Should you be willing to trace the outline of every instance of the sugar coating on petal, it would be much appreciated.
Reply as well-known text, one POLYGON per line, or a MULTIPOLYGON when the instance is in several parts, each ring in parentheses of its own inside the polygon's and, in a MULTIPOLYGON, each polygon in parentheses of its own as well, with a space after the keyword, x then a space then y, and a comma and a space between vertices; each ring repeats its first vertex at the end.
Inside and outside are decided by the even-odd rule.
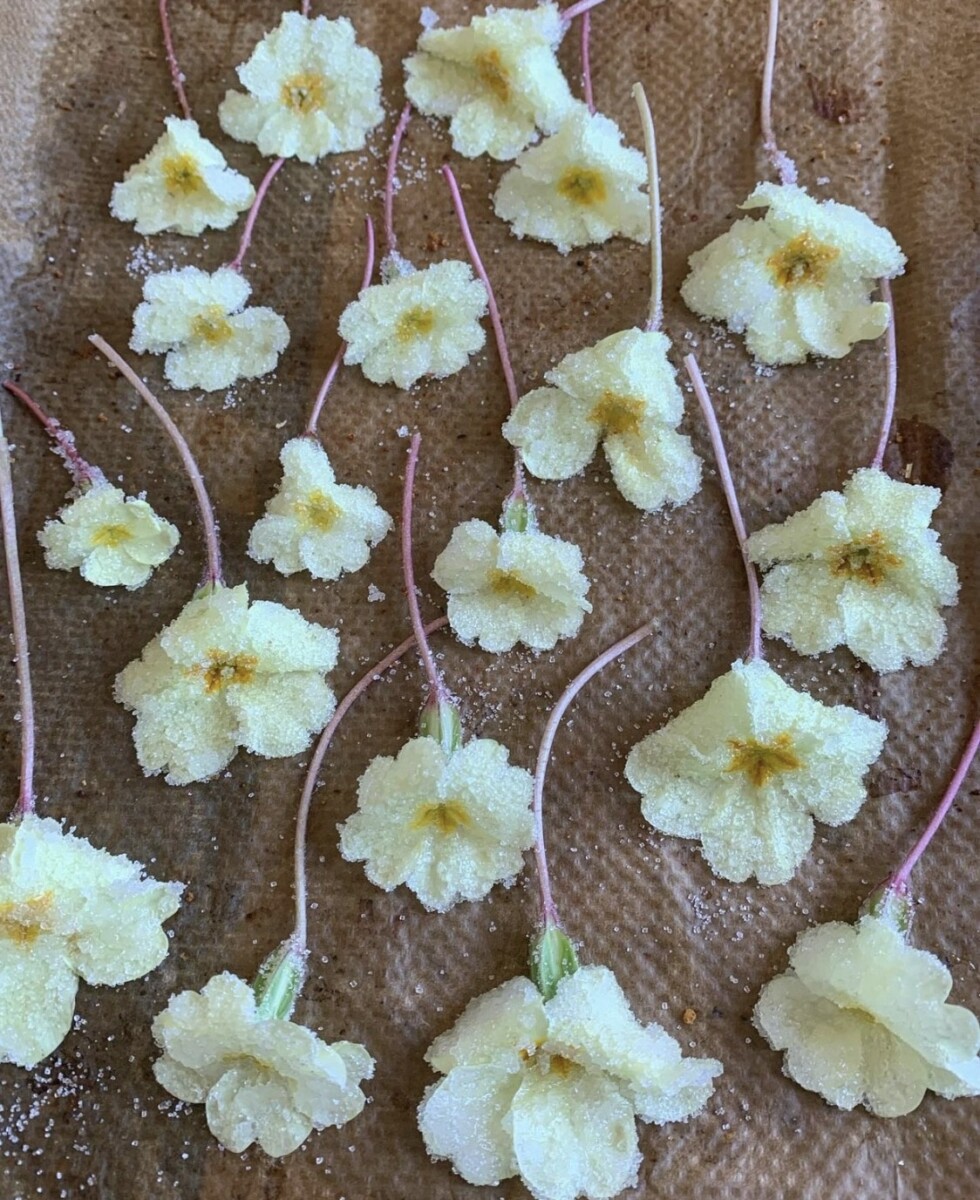
POLYGON ((810 355, 843 358, 858 340, 877 338, 888 327, 888 305, 869 300, 879 278, 893 278, 904 271, 906 258, 888 231, 858 210, 831 200, 817 202, 800 186, 761 183, 741 207, 765 210, 762 219, 745 218, 690 258, 691 270, 680 291, 689 307, 705 318, 724 321, 734 332, 745 333, 747 348, 760 362, 775 365, 803 362, 810 355))

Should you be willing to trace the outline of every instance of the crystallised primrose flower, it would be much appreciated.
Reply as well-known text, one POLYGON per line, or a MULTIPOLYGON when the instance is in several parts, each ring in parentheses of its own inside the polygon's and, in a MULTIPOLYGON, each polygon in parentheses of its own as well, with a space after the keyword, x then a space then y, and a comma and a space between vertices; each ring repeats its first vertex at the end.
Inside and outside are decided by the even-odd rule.
POLYGON ((86 839, 67 833, 57 821, 28 814, 0 826, 0 1061, 32 1068, 57 1048, 71 1028, 79 976, 92 985, 116 986, 146 975, 163 961, 170 945, 162 924, 177 911, 183 885, 144 877, 141 864, 92 846, 86 839))
POLYGON ((497 160, 513 159, 541 132, 553 133, 574 102, 555 53, 567 27, 555 3, 544 3, 528 9, 488 9, 486 15, 473 17, 468 25, 448 29, 430 28, 420 34, 417 51, 405 60, 407 96, 424 115, 449 118, 453 148, 466 158, 488 153, 497 160))
POLYGON ((751 558, 766 570, 762 591, 764 628, 769 635, 783 638, 800 653, 815 655, 842 644, 879 672, 898 670, 908 662, 918 665, 934 662, 945 642, 946 628, 938 610, 955 602, 958 590, 957 568, 942 554, 937 533, 929 527, 932 514, 942 497, 939 489, 894 481, 877 468, 861 468, 836 492, 825 492, 805 510, 753 534, 747 543, 751 558))
POLYGON ((670 835, 697 839, 714 873, 738 883, 754 875, 762 885, 781 884, 790 880, 812 845, 815 819, 835 827, 854 818, 867 796, 861 777, 881 753, 888 727, 844 705, 827 706, 790 687, 764 661, 739 662, 714 682, 706 695, 635 746, 627 759, 626 779, 642 796, 642 814, 657 830, 670 835))
POLYGON ((305 569, 316 579, 335 580, 344 572, 358 571, 367 563, 371 549, 392 529, 392 520, 380 506, 369 487, 338 484, 327 453, 314 437, 305 436, 289 440, 279 454, 284 473, 276 495, 267 503, 265 515, 252 527, 247 553, 258 562, 270 562, 285 576, 305 569))
POLYGON ((363 149, 368 133, 383 121, 383 111, 380 102, 381 63, 376 54, 357 43, 355 28, 345 16, 331 21, 323 16, 312 18, 293 12, 283 13, 279 26, 261 38, 248 61, 236 69, 246 93, 228 91, 218 110, 222 129, 236 140, 254 143, 263 155, 293 157, 311 165, 327 154, 363 149))
POLYGON ((590 114, 586 106, 575 103, 555 134, 521 153, 513 167, 504 174, 493 199, 496 215, 509 224, 514 235, 551 243, 563 254, 576 247, 604 242, 617 235, 646 244, 650 230, 646 197, 641 190, 647 174, 642 153, 622 144, 622 133, 614 122, 602 114, 590 114))
POLYGON ((683 397, 667 357, 670 341, 660 332, 631 329, 607 337, 594 346, 567 356, 544 377, 553 386, 534 389, 522 397, 503 427, 505 437, 518 449, 529 472, 543 479, 565 479, 584 470, 602 441, 617 487, 628 501, 647 511, 657 511, 666 504, 685 504, 700 487, 701 465, 688 438, 675 430, 683 414, 683 397))
POLYGON ((205 1105, 207 1124, 213 1136, 227 1149, 238 1154, 255 1142, 273 1158, 289 1154, 303 1143, 312 1131, 345 1124, 361 1112, 366 1102, 359 1084, 373 1075, 374 1061, 362 1045, 349 1042, 325 1043, 306 1027, 288 1020, 292 998, 284 1013, 277 1013, 253 987, 227 971, 211 978, 200 992, 186 991, 171 997, 167 1008, 154 1019, 152 1033, 163 1054, 152 1066, 158 1082, 182 1102, 205 1105))
POLYGON ((111 214, 120 221, 133 222, 137 233, 145 236, 167 231, 192 236, 200 235, 207 228, 228 229, 255 198, 255 189, 246 177, 229 167, 222 153, 200 133, 196 121, 170 116, 165 119, 165 131, 145 157, 127 170, 123 180, 114 185, 110 205, 111 214))
POLYGON ((222 390, 239 380, 256 378, 272 372, 289 341, 289 331, 284 319, 268 307, 245 307, 252 290, 250 284, 233 267, 223 267, 210 274, 193 266, 150 275, 144 284, 144 301, 136 308, 130 347, 138 353, 166 354, 164 375, 176 389, 200 388, 206 391, 222 390))
POLYGON ((249 600, 246 586, 207 585, 116 679, 115 698, 136 714, 134 737, 139 762, 148 776, 165 770, 168 783, 181 784, 206 779, 226 766, 241 747, 266 757, 289 757, 304 750, 332 713, 336 700, 324 677, 337 664, 338 640, 335 631, 307 622, 299 613, 276 603, 249 600))
POLYGON ((722 1065, 713 1059, 683 1058, 678 1043, 656 1024, 641 1025, 611 971, 601 966, 584 966, 559 981, 553 997, 547 1000, 528 977, 516 977, 471 1002, 454 1027, 436 1039, 425 1058, 443 1078, 427 1090, 418 1112, 419 1127, 430 1155, 449 1159, 457 1172, 472 1185, 494 1185, 517 1174, 538 1200, 611 1197, 636 1184, 641 1160, 634 1119, 660 1124, 686 1120, 704 1108, 722 1065))

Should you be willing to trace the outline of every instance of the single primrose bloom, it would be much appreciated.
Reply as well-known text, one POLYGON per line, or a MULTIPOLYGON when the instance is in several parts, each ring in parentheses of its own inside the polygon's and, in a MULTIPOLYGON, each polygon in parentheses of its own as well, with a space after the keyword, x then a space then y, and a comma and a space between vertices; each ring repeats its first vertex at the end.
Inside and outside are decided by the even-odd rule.
POLYGON ((164 376, 177 389, 200 388, 208 392, 227 388, 240 379, 253 379, 272 372, 289 341, 289 331, 284 319, 268 307, 245 307, 252 288, 236 270, 224 266, 211 274, 193 266, 150 275, 144 284, 144 301, 136 308, 130 347, 138 353, 166 354, 164 376))
POLYGON ((551 243, 564 255, 572 248, 601 243, 619 235, 641 243, 649 242, 650 226, 647 197, 642 190, 647 175, 644 157, 639 151, 622 145, 622 133, 614 121, 601 114, 591 114, 585 105, 575 104, 554 134, 522 153, 502 178, 494 197, 495 214, 510 225, 514 235, 551 243))
POLYGON ((305 750, 333 712, 336 700, 324 677, 338 661, 337 632, 306 621, 300 613, 273 602, 249 600, 246 584, 232 588, 218 584, 204 588, 116 679, 115 698, 136 715, 134 738, 138 759, 146 775, 166 772, 167 783, 182 784, 207 779, 226 766, 241 747, 265 757, 287 757, 305 750))
POLYGON ((170 558, 179 540, 179 533, 175 526, 157 515, 145 500, 128 496, 119 488, 102 479, 95 482, 45 524, 37 537, 45 552, 45 562, 51 569, 78 570, 86 581, 102 587, 121 586, 134 590, 146 583, 155 568, 170 558))
POLYGON ((762 183, 741 207, 766 210, 762 219, 745 218, 690 258, 691 271, 680 290, 686 305, 705 318, 724 321, 734 332, 745 333, 747 349, 761 362, 774 365, 804 362, 808 355, 843 358, 857 341, 879 337, 889 325, 889 309, 886 303, 869 301, 877 280, 901 275, 907 260, 889 232, 857 209, 831 201, 816 201, 799 185, 762 183))
POLYGON ((375 494, 368 487, 338 484, 328 455, 316 438, 302 437, 289 440, 279 454, 284 473, 276 495, 267 503, 265 515, 257 521, 250 534, 247 553, 258 562, 272 562, 278 571, 287 576, 306 569, 315 579, 336 580, 342 573, 358 571, 367 563, 371 549, 392 529, 392 520, 378 504, 375 494))
POLYGON ((213 1136, 227 1149, 238 1154, 255 1142, 270 1156, 279 1157, 295 1151, 313 1131, 345 1124, 361 1112, 366 1102, 359 1084, 373 1075, 374 1061, 362 1045, 348 1042, 325 1043, 306 1027, 284 1018, 264 1015, 257 1006, 255 992, 246 982, 228 972, 212 977, 200 992, 188 991, 172 996, 166 1009, 155 1018, 151 1033, 164 1054, 152 1066, 158 1082, 182 1102, 205 1105, 207 1124, 213 1136))
POLYGON ((430 1156, 450 1159, 455 1170, 470 1184, 492 1186, 517 1174, 536 1200, 604 1200, 635 1184, 641 1160, 634 1119, 660 1124, 686 1120, 702 1110, 723 1067, 715 1059, 683 1058, 679 1044, 658 1025, 639 1023, 612 972, 601 966, 585 966, 559 981, 554 997, 546 1001, 529 978, 515 977, 471 1002, 453 1028, 436 1039, 425 1058, 443 1079, 428 1088, 418 1111, 418 1124, 430 1156))
POLYGON ((713 872, 737 883, 754 875, 762 885, 782 884, 790 880, 812 845, 815 819, 835 827, 854 818, 867 796, 861 777, 880 754, 887 732, 887 726, 843 705, 827 706, 788 686, 765 662, 736 662, 728 673, 715 680, 706 695, 635 746, 627 759, 626 778, 642 797, 642 815, 662 833, 698 840, 713 872))
POLYGON ((913 947, 890 920, 867 914, 855 926, 836 921, 803 931, 789 952, 790 968, 764 986, 754 1012, 754 1023, 774 1049, 785 1051, 784 1072, 804 1088, 819 1094, 830 1104, 849 1110, 860 1104, 879 1117, 898 1117, 916 1110, 928 1089, 948 1099, 980 1095, 980 1021, 966 1008, 946 1003, 953 983, 949 971, 935 955, 913 947))
POLYGON ((254 188, 246 177, 229 167, 220 150, 201 135, 196 121, 171 116, 165 119, 165 131, 146 156, 128 170, 123 180, 114 185, 110 205, 111 214, 120 221, 135 223, 136 232, 144 236, 169 231, 190 236, 200 235, 207 228, 228 229, 255 198, 254 188))
POLYGON ((169 940, 161 925, 177 911, 183 885, 144 877, 141 864, 92 846, 87 840, 66 832, 57 821, 29 814, 0 826, 0 1060, 31 1069, 58 1047, 71 1028, 79 976, 90 984, 116 986, 142 977, 159 965, 168 954, 169 940))
POLYGON ((381 62, 372 51, 357 44, 355 29, 346 17, 330 20, 323 16, 309 18, 294 12, 285 12, 278 26, 259 41, 248 61, 236 69, 246 93, 228 91, 217 113, 223 130, 237 140, 255 144, 262 155, 291 158, 312 164, 327 154, 363 149, 368 133, 380 124, 384 116, 380 101, 381 62))
POLYGON ((586 598, 590 584, 583 572, 583 558, 578 546, 533 529, 496 531, 484 521, 472 519, 455 526, 450 541, 435 562, 431 578, 448 593, 447 615, 455 635, 465 643, 477 642, 482 649, 496 653, 508 651, 519 642, 535 650, 551 650, 559 639, 576 635, 591 605, 586 598))
POLYGON ((349 861, 364 861, 367 878, 388 892, 405 883, 427 909, 443 912, 461 900, 482 900, 498 881, 512 881, 523 867, 523 853, 533 844, 532 778, 526 770, 509 764, 507 749, 491 739, 475 739, 449 752, 434 737, 420 736, 405 744, 394 759, 380 756, 372 760, 358 783, 358 809, 341 827, 340 853, 349 861))
POLYGON ((367 287, 345 309, 340 318, 339 334, 346 343, 345 364, 359 364, 366 378, 377 384, 392 383, 405 390, 427 375, 442 379, 457 373, 484 344, 486 335, 480 322, 488 307, 486 290, 467 263, 457 260, 445 260, 418 271, 405 263, 405 273, 395 273, 387 282, 367 287))
POLYGON ((816 655, 842 645, 879 672, 898 670, 908 662, 918 666, 935 661, 945 644, 946 628, 938 609, 954 603, 959 589, 956 567, 942 554, 938 535, 929 525, 941 497, 939 489, 896 481, 874 467, 857 470, 840 492, 825 492, 805 510, 753 534, 748 541, 749 554, 766 572, 762 589, 762 624, 768 635, 784 639, 800 654, 816 655))
POLYGON ((420 35, 417 52, 406 59, 406 96, 425 115, 449 118, 453 149, 468 159, 487 153, 497 160, 513 160, 541 132, 553 133, 574 102, 555 55, 565 30, 557 5, 549 2, 526 9, 488 9, 486 15, 473 17, 468 25, 447 29, 429 28, 420 35))
POLYGON ((701 486, 701 461, 692 451, 690 439, 675 430, 683 415, 683 397, 667 355, 671 343, 663 333, 631 329, 613 335, 588 348, 565 357, 544 376, 551 386, 534 389, 522 397, 503 427, 504 436, 518 449, 529 472, 542 479, 565 479, 583 471, 602 442, 617 488, 629 502, 650 513, 668 504, 686 504, 701 486))

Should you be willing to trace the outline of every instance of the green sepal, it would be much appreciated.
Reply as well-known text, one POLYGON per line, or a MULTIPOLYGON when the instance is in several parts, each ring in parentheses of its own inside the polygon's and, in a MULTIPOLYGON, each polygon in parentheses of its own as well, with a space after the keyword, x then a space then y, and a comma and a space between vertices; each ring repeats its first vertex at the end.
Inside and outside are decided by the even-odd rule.
POLYGON ((873 891, 861 907, 858 914, 862 917, 871 915, 889 925, 907 939, 911 929, 913 914, 912 901, 907 892, 897 890, 886 884, 873 891))
POLYGON ((575 973, 579 967, 578 956, 571 941, 561 928, 555 925, 547 925, 542 933, 532 944, 530 955, 531 978, 546 1001, 553 998, 561 980, 575 973))
POLYGON ((449 700, 441 699, 428 702, 423 708, 419 723, 420 733, 439 742, 446 753, 451 754, 462 746, 463 734, 460 712, 449 700))
POLYGON ((267 957, 260 967, 252 987, 255 996, 257 1015, 264 1019, 288 1019, 292 1013, 306 977, 306 955, 289 939, 281 944, 274 952, 267 957))
POLYGON ((504 502, 500 522, 502 530, 506 532, 524 532, 533 531, 536 527, 535 517, 533 507, 529 499, 525 496, 520 498, 509 498, 504 502))

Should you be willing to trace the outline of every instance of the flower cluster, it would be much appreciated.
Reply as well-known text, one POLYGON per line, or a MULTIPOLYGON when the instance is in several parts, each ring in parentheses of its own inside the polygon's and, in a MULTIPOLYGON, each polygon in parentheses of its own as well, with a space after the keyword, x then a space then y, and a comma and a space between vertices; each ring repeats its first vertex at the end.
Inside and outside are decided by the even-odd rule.
POLYGON ((572 1200, 579 1196, 603 1200, 636 1183, 640 1158, 634 1118, 649 1122, 684 1121, 701 1110, 713 1091, 713 1080, 723 1068, 713 1059, 683 1058, 678 1043, 656 1024, 640 1025, 611 970, 587 965, 559 982, 554 997, 546 1001, 529 978, 516 977, 471 1002, 454 1027, 436 1039, 425 1058, 445 1078, 428 1088, 418 1111, 419 1127, 430 1155, 450 1159, 456 1171, 471 1184, 494 1186, 517 1174, 538 1200, 572 1200))
POLYGON ((116 678, 116 699, 137 715, 134 740, 140 765, 149 776, 166 770, 167 783, 182 784, 209 778, 228 764, 241 747, 266 757, 286 757, 303 751, 332 714, 336 700, 324 677, 336 664, 339 643, 335 631, 307 622, 299 613, 271 601, 250 602, 245 584, 232 588, 221 585, 207 586, 116 678))
POLYGON ((177 911, 183 885, 144 877, 141 864, 92 846, 87 840, 66 832, 58 822, 31 814, 0 826, 0 1061, 32 1068, 57 1048, 71 1028, 79 976, 90 984, 115 986, 144 976, 164 961, 170 942, 161 924, 177 911))

